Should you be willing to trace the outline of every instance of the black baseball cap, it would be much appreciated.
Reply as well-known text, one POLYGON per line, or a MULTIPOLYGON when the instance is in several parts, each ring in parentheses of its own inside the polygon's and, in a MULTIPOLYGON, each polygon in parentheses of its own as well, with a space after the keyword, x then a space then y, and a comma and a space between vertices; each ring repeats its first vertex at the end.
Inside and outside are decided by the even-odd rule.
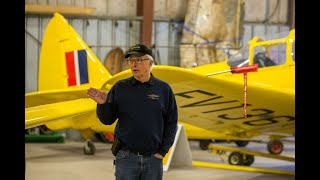
POLYGON ((151 49, 150 49, 146 46, 142 44, 137 44, 131 47, 130 48, 130 49, 126 51, 124 55, 125 55, 125 58, 127 58, 131 55, 134 55, 139 56, 139 57, 147 54, 153 57, 151 49))

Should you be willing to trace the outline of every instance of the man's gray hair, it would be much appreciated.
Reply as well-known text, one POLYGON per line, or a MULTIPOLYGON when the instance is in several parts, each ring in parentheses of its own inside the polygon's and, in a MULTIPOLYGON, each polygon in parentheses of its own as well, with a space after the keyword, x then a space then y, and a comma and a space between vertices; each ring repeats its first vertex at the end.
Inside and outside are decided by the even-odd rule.
POLYGON ((152 56, 148 54, 145 55, 145 56, 152 61, 152 65, 150 70, 151 72, 154 65, 154 60, 152 56))

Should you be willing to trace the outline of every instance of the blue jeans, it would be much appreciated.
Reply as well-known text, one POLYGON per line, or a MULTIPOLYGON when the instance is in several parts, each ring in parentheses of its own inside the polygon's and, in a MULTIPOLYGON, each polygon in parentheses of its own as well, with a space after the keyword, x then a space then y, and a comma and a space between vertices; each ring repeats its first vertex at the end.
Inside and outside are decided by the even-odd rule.
POLYGON ((162 180, 163 172, 163 167, 162 160, 157 158, 153 155, 149 156, 140 156, 127 150, 119 150, 116 156, 115 165, 115 174, 116 180, 162 180))

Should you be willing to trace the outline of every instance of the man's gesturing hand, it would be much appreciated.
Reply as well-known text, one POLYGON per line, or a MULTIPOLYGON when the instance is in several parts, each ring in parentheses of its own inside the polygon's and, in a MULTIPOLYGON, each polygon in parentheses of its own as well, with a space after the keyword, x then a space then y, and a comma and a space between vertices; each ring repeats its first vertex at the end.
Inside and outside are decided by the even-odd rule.
POLYGON ((104 92, 94 88, 89 88, 87 91, 87 95, 92 99, 99 104, 104 104, 106 102, 107 98, 107 94, 104 92))

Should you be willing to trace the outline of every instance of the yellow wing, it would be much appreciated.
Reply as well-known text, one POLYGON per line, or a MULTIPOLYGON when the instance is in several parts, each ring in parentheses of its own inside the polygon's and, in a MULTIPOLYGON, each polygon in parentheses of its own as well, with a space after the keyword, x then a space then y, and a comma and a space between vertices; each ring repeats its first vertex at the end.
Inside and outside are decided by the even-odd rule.
MULTIPOLYGON (((155 66, 152 71, 155 76, 169 83, 173 89, 178 105, 179 121, 186 123, 217 133, 218 139, 223 139, 223 136, 229 136, 225 139, 231 139, 248 138, 259 135, 262 133, 275 133, 291 135, 294 133, 295 112, 294 111, 294 81, 289 78, 282 79, 278 77, 290 77, 294 80, 294 67, 276 66, 269 70, 265 68, 256 73, 249 73, 248 77, 247 110, 247 118, 244 117, 244 88, 243 75, 227 73, 222 75, 207 77, 203 70, 213 69, 213 66, 204 66, 195 70, 176 67, 162 66, 155 66)), ((131 76, 131 71, 125 71, 116 75, 107 81, 106 85, 112 85, 118 80, 131 76)))

